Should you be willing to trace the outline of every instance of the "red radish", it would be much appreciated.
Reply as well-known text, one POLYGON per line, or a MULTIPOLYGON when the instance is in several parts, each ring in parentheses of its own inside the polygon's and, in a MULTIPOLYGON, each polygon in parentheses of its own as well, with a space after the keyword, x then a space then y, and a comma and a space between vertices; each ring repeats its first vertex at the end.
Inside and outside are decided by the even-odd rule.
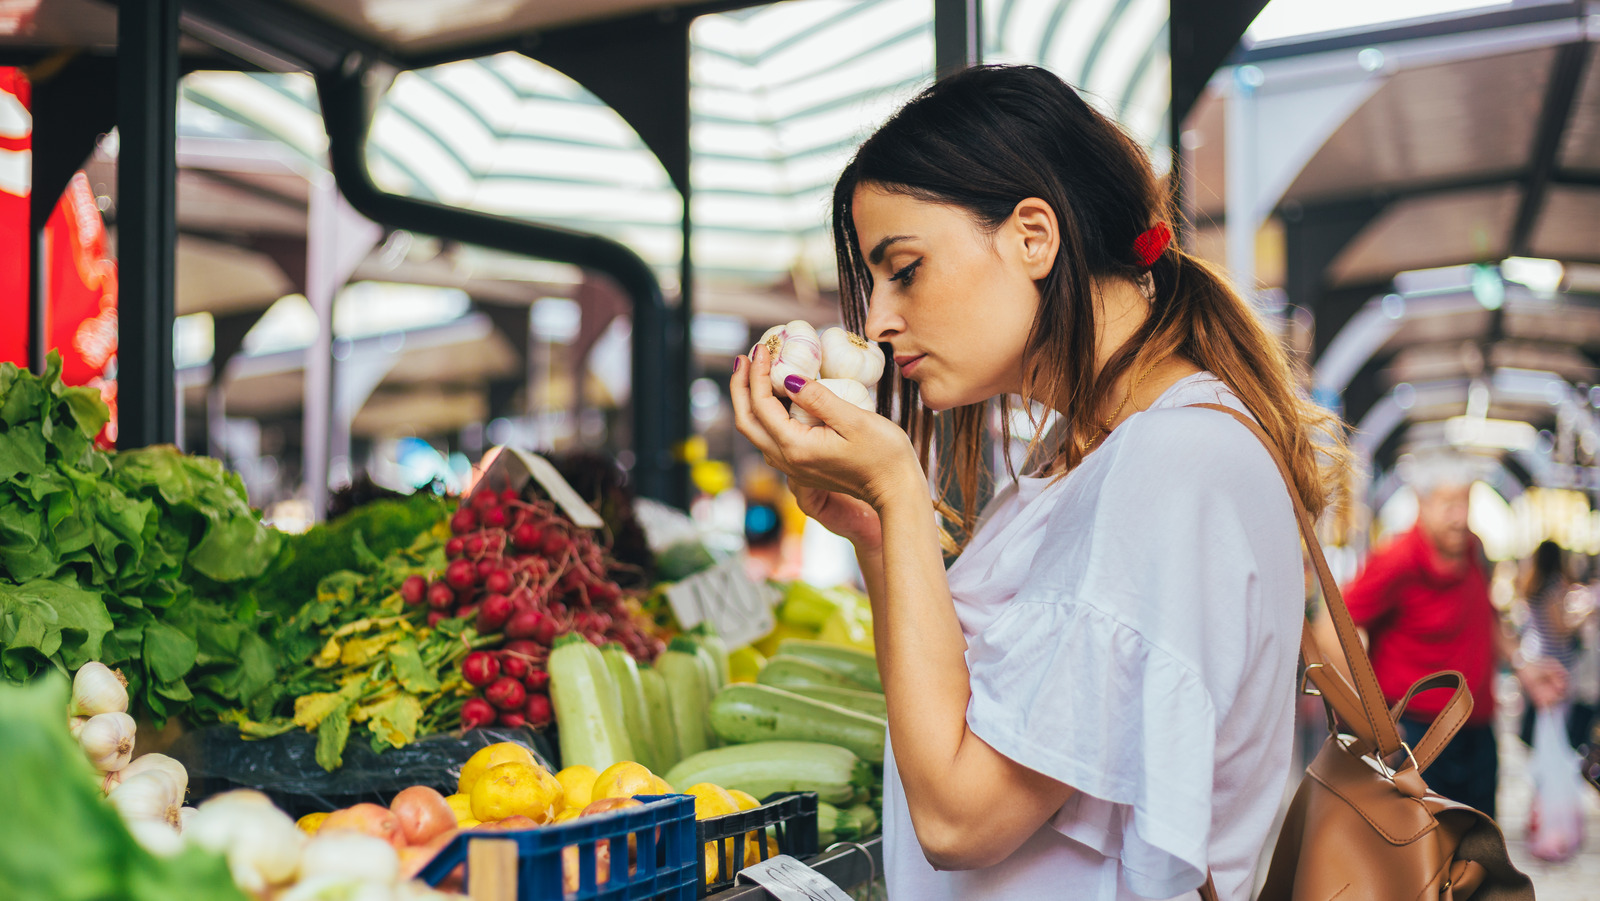
POLYGON ((488 575, 498 570, 501 562, 498 558, 485 557, 476 561, 474 568, 475 574, 480 580, 487 578, 488 575))
POLYGON ((507 728, 519 728, 527 724, 525 718, 520 712, 516 712, 502 711, 497 718, 497 725, 507 728))
POLYGON ((481 517, 482 525, 486 528, 499 529, 507 526, 509 519, 504 508, 496 506, 484 509, 481 517))
POLYGON ((533 639, 546 646, 550 646, 559 635, 567 631, 563 624, 553 613, 545 616, 537 622, 533 639))
POLYGON ((536 551, 541 545, 543 536, 539 529, 531 523, 523 523, 514 527, 511 532, 511 544, 520 551, 536 551))
POLYGON ((570 546, 570 541, 563 535, 557 532, 552 532, 543 537, 540 550, 546 557, 558 558, 566 553, 570 546))
POLYGON ((462 604, 456 608, 452 615, 453 618, 458 618, 470 620, 475 619, 478 613, 479 608, 479 604, 462 604))
POLYGON ((500 654, 501 671, 507 677, 523 681, 529 670, 529 661, 524 657, 512 654, 500 654))
POLYGON ((614 583, 608 582, 596 582, 588 587, 588 596, 592 603, 599 605, 607 605, 615 603, 620 597, 620 591, 614 583))
POLYGON ((462 669, 463 675, 470 684, 477 686, 485 686, 496 681, 500 677, 501 665, 499 660, 494 654, 484 651, 475 651, 468 654, 462 663, 462 669))
POLYGON ((401 830, 407 842, 413 844, 424 843, 443 833, 456 828, 457 822, 453 809, 439 792, 429 787, 420 785, 407 788, 398 793, 391 803, 390 808, 399 819, 401 830))
POLYGON ((427 589, 427 581, 418 575, 414 575, 405 579, 400 586, 400 593, 403 600, 406 604, 415 606, 424 602, 427 589))
POLYGON ((472 562, 464 559, 458 559, 450 563, 446 570, 445 580, 450 587, 459 590, 473 587, 476 583, 477 574, 472 562))
POLYGON ((435 627, 445 619, 449 618, 449 613, 444 610, 431 610, 427 616, 427 624, 429 628, 435 627))
POLYGON ((535 603, 535 596, 532 589, 524 585, 515 589, 510 593, 509 598, 515 610, 531 609, 535 603))
POLYGON ((542 662, 547 659, 549 651, 547 647, 542 646, 531 640, 513 640, 506 643, 502 650, 503 656, 516 655, 542 662))
POLYGON ((506 624, 514 612, 514 606, 510 598, 502 594, 491 593, 481 602, 478 609, 477 630, 482 634, 487 634, 498 630, 506 624))
POLYGON ((489 724, 495 721, 497 712, 488 701, 480 697, 475 697, 466 701, 462 707, 461 716, 463 729, 470 729, 489 724))
POLYGON ((443 582, 436 582, 427 588, 426 598, 429 605, 437 611, 441 611, 455 606, 456 602, 455 592, 450 585, 443 582))
POLYGON ((490 592, 500 594, 508 593, 514 586, 513 575, 504 569, 494 568, 484 578, 484 587, 490 592))
POLYGON ((450 559, 455 559, 459 557, 464 553, 465 545, 465 540, 460 536, 456 536, 451 538, 446 542, 445 547, 446 556, 450 559))
POLYGON ((515 710, 522 707, 526 699, 526 692, 524 686, 517 680, 502 676, 491 684, 485 691, 485 697, 497 708, 501 710, 515 710))
POLYGON ((464 542, 465 553, 470 556, 475 557, 481 556, 485 551, 486 547, 484 535, 480 534, 473 534, 465 537, 464 542))
POLYGON ((510 504, 521 500, 520 495, 516 489, 510 488, 506 488, 500 494, 500 499, 503 504, 510 504))
POLYGON ((548 605, 548 613, 559 618, 564 618, 567 612, 567 606, 559 602, 553 602, 548 605))
POLYGON ((530 692, 537 692, 545 689, 549 680, 548 670, 536 668, 530 668, 523 680, 525 688, 530 692))
POLYGON ((469 502, 471 507, 475 510, 480 511, 499 506, 500 500, 498 492, 486 487, 481 487, 471 495, 469 502))
POLYGON ((531 694, 527 697, 523 712, 527 724, 535 728, 540 728, 550 723, 553 717, 551 703, 547 695, 543 694, 531 694))
POLYGON ((450 522, 451 531, 458 535, 473 531, 477 526, 477 516, 470 507, 463 506, 451 517, 450 522))
POLYGON ((517 612, 506 622, 504 631, 509 638, 518 639, 534 638, 545 619, 544 615, 535 610, 530 609, 517 612))

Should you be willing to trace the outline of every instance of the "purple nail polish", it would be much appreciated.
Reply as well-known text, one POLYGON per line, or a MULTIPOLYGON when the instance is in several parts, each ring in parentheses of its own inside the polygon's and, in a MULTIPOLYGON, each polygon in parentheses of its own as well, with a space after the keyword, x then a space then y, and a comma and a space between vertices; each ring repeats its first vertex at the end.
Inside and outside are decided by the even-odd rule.
POLYGON ((735 358, 734 372, 736 373, 740 370, 743 360, 743 356, 735 358))
POLYGON ((784 380, 785 389, 792 394, 800 391, 806 385, 806 379, 799 375, 789 375, 784 380))

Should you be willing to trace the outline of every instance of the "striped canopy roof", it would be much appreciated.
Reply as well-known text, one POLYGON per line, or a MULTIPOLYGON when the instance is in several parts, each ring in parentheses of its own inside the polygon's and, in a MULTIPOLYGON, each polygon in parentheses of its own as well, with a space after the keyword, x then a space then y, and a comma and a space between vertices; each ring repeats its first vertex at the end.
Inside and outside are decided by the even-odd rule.
MULTIPOLYGON (((833 263, 826 221, 828 190, 853 148, 899 105, 930 82, 933 58, 932 0, 793 0, 697 19, 691 31, 691 167, 696 272, 711 285, 739 289, 763 288, 792 276, 798 283, 831 284, 833 263)), ((681 245, 681 197, 654 156, 620 116, 571 79, 524 56, 509 53, 401 74, 375 118, 369 159, 378 184, 389 190, 491 212, 603 234, 624 242, 655 266, 667 286, 675 284, 681 245)), ((1168 0, 991 0, 984 7, 985 60, 1042 64, 1084 89, 1092 101, 1121 120, 1165 167, 1170 86, 1167 46, 1168 0)), ((326 143, 310 78, 297 75, 202 72, 183 80, 183 130, 281 140, 321 165, 326 143)))

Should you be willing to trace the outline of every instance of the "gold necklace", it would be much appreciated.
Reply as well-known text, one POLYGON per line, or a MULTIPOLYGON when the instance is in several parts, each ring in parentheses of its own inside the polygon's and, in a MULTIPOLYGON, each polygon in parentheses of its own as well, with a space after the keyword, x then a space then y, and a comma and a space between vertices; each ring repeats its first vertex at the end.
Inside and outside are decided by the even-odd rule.
MULTIPOLYGON (((1142 382, 1165 358, 1153 360, 1136 378, 1119 405, 1109 417, 1102 424, 1102 432, 1107 435, 1112 431, 1113 424, 1121 414, 1142 382)), ((1085 446, 1084 450, 1085 454, 1096 444, 1100 436, 1096 435, 1090 438, 1085 446)))

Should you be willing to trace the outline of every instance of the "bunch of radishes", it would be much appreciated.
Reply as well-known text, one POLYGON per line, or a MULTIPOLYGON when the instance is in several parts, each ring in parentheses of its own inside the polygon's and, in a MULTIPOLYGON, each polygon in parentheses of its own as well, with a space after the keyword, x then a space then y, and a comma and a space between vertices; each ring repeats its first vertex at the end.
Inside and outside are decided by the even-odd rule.
POLYGON ((456 510, 449 523, 453 536, 445 545, 449 563, 441 578, 430 583, 418 575, 401 584, 401 597, 410 605, 428 605, 430 626, 446 618, 470 618, 479 634, 503 633, 508 641, 498 650, 475 650, 462 661, 465 680, 483 689, 483 696, 468 700, 462 708, 463 728, 492 724, 541 728, 553 720, 545 664, 555 638, 576 631, 598 646, 612 640, 623 644, 637 659, 650 660, 662 650, 660 641, 649 634, 619 587, 608 577, 605 551, 590 531, 575 526, 550 501, 525 497, 513 489, 496 491, 484 485, 456 510))

